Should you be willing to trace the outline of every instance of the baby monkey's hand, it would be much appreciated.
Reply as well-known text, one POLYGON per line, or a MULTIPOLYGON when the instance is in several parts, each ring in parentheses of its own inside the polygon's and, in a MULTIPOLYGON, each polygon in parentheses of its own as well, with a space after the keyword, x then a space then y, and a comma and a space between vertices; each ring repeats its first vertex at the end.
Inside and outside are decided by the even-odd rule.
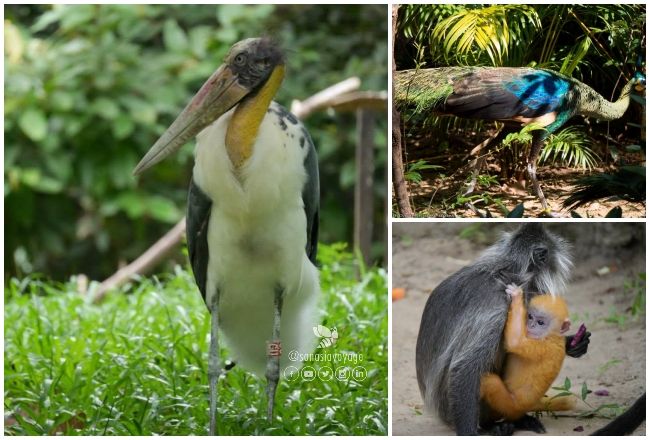
POLYGON ((505 291, 509 298, 510 299, 516 298, 517 297, 523 294, 523 291, 521 287, 511 283, 506 286, 506 290, 505 291))

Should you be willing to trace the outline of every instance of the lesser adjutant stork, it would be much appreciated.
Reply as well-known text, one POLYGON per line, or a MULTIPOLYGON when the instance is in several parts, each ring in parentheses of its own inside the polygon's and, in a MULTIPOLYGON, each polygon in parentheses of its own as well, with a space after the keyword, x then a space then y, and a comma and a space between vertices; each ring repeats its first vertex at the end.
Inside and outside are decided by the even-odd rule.
POLYGON ((208 371, 210 392, 210 434, 216 434, 217 383, 221 370, 218 346, 219 329, 237 364, 258 375, 265 373, 267 379, 268 419, 272 420, 275 393, 281 369, 292 364, 286 355, 290 352, 309 353, 314 347, 312 327, 317 324, 317 304, 319 285, 316 261, 319 215, 319 182, 317 156, 309 134, 297 118, 272 100, 281 85, 285 71, 285 58, 278 45, 265 37, 242 40, 233 45, 224 62, 205 83, 186 107, 147 153, 134 170, 134 174, 140 174, 179 149, 191 138, 197 137, 194 170, 189 190, 187 216, 187 239, 191 264, 198 287, 211 314, 211 336, 208 371))

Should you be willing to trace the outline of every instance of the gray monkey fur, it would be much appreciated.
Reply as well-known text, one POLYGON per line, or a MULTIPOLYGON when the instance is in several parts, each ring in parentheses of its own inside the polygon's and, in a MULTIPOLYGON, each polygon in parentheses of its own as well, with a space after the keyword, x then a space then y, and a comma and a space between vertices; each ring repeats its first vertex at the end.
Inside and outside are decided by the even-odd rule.
POLYGON ((480 378, 486 372, 501 372, 504 354, 501 342, 508 306, 505 286, 512 282, 522 286, 526 302, 535 294, 563 294, 572 265, 570 246, 566 241, 545 229, 538 223, 526 223, 513 232, 504 233, 500 240, 488 249, 472 264, 463 268, 446 279, 432 291, 423 312, 416 348, 416 365, 418 384, 427 408, 434 411, 460 435, 478 434, 481 413, 480 394, 480 378))

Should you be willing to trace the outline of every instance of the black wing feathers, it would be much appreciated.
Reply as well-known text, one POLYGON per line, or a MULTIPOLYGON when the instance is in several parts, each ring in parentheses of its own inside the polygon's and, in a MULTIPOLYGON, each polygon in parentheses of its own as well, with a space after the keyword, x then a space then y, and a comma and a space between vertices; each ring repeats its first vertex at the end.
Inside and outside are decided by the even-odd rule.
POLYGON ((207 268, 209 259, 209 251, 207 239, 208 229, 212 202, 192 180, 189 187, 186 229, 187 241, 190 261, 196 282, 204 300, 206 299, 207 268))
POLYGON ((316 265, 318 239, 320 194, 319 183, 318 159, 314 145, 307 131, 303 128, 303 134, 305 138, 305 146, 308 150, 307 154, 304 160, 304 165, 307 176, 307 180, 303 188, 302 197, 307 223, 307 231, 306 253, 311 262, 316 265))

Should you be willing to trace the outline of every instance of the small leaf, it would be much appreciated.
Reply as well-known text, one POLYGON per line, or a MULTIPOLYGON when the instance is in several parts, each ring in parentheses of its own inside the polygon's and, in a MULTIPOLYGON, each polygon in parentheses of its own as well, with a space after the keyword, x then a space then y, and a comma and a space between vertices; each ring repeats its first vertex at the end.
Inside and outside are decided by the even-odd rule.
POLYGON ((60 20, 62 9, 53 9, 42 14, 34 23, 31 28, 32 32, 38 32, 43 30, 50 25, 60 20))
POLYGON ((32 108, 27 110, 20 116, 19 125, 23 132, 32 140, 36 142, 41 141, 47 136, 47 120, 44 114, 41 110, 32 108))
POLYGON ((589 388, 587 388, 587 382, 583 382, 582 384, 582 388, 580 391, 580 396, 584 401, 587 397, 587 394, 589 394, 589 388))
POLYGON ((605 218, 622 218, 622 208, 618 206, 613 208, 606 214, 605 218))
POLYGON ((65 30, 75 30, 83 28, 84 25, 89 24, 95 19, 95 14, 97 9, 97 5, 69 5, 64 8, 60 17, 61 28, 65 30))
POLYGON ((33 187, 37 192, 52 194, 60 193, 63 189, 64 186, 63 183, 50 177, 46 176, 42 176, 38 181, 33 187))
POLYGON ((112 120, 116 118, 120 114, 120 110, 118 105, 113 101, 107 98, 102 97, 95 100, 90 107, 93 112, 98 115, 105 119, 112 120))
POLYGON ((176 21, 170 19, 165 22, 163 30, 163 37, 164 43, 166 48, 171 51, 178 52, 182 51, 186 49, 188 45, 188 41, 185 32, 181 28, 176 21))
POLYGON ((212 30, 209 26, 198 26, 190 30, 189 35, 189 40, 191 49, 194 55, 200 58, 204 58, 206 55, 206 51, 210 41, 212 30))
POLYGON ((126 114, 121 114, 114 120, 113 127, 113 133, 117 139, 121 140, 129 136, 133 132, 135 125, 132 119, 126 114))
POLYGON ((168 223, 173 223, 179 220, 182 215, 174 203, 169 200, 162 197, 153 196, 147 200, 147 210, 150 215, 157 220, 168 223))
POLYGON ((510 212, 508 213, 507 218, 522 218, 524 213, 524 204, 520 203, 510 212))
POLYGON ((55 111, 67 111, 71 110, 74 106, 74 96, 70 93, 59 91, 54 91, 50 96, 50 103, 55 111))

